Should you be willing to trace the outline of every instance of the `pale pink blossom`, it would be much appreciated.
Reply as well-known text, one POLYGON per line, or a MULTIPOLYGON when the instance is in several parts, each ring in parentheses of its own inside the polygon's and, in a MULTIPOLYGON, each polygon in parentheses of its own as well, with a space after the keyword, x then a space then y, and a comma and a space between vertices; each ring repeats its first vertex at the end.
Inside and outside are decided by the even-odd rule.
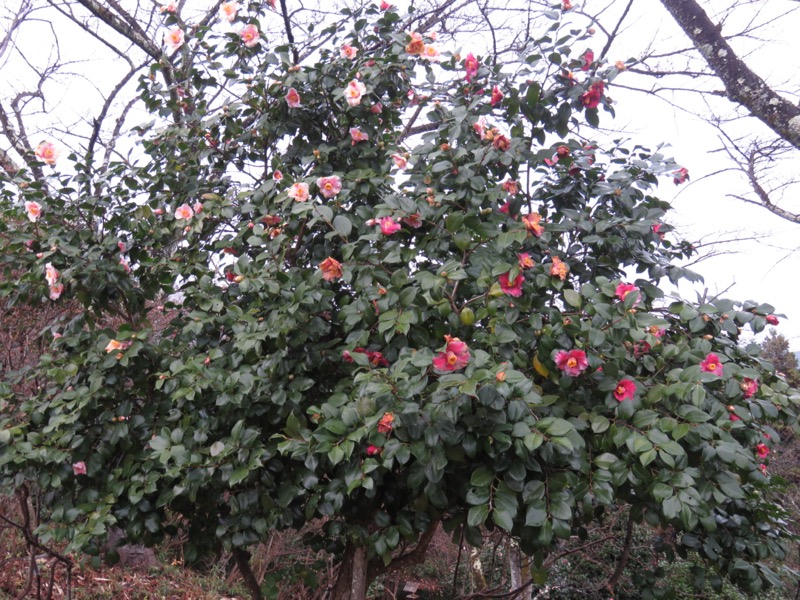
POLYGON ((361 81, 353 80, 345 87, 344 95, 349 106, 355 106, 359 105, 363 96, 366 92, 366 87, 361 81))
POLYGON ((287 104, 290 108, 296 108, 300 107, 301 103, 301 99, 299 93, 292 86, 288 91, 285 97, 287 104))
POLYGON ((176 51, 184 44, 185 38, 184 31, 178 27, 174 27, 167 30, 164 34, 164 43, 170 51, 176 51))
POLYGON ((71 464, 74 475, 86 475, 87 471, 86 464, 82 461, 71 464))
POLYGON ((423 49, 422 55, 421 55, 423 59, 430 61, 438 62, 441 58, 440 53, 438 49, 435 45, 430 45, 426 44, 423 49))
POLYGON ((120 257, 119 263, 128 274, 131 270, 129 262, 124 257, 120 257))
POLYGON ((382 218, 378 220, 382 233, 386 235, 391 235, 395 233, 401 229, 401 225, 393 220, 393 218, 389 216, 382 218))
POLYGON ((58 299, 62 294, 64 290, 64 285, 61 283, 55 283, 49 286, 49 298, 54 301, 58 299))
POLYGON ((110 340, 105 348, 105 352, 110 353, 119 350, 124 349, 124 343, 115 339, 110 340))
POLYGON ((351 46, 347 44, 344 44, 341 49, 341 56, 344 58, 351 59, 351 60, 356 58, 358 51, 356 47, 351 46))
POLYGON ((159 11, 162 13, 177 13, 177 3, 173 0, 160 0, 160 5, 159 11))
POLYGON ((352 145, 356 145, 358 142, 365 141, 369 140, 369 135, 361 131, 359 127, 352 127, 348 130, 352 139, 352 145))
POLYGON ((198 214, 202 212, 204 207, 203 203, 197 202, 192 207, 195 214, 198 214))
POLYGON ((36 157, 43 162, 51 166, 55 164, 60 152, 52 142, 41 142, 36 148, 34 152, 36 157))
POLYGON ((185 219, 190 219, 194 215, 194 211, 188 204, 184 203, 184 204, 175 209, 175 218, 180 220, 185 219))
POLYGON ((399 154, 393 154, 391 156, 393 160, 396 167, 400 169, 405 169, 407 166, 407 159, 403 156, 399 154))
POLYGON ((35 222, 40 218, 42 208, 40 204, 34 201, 25 201, 25 207, 28 217, 31 222, 35 222))
POLYGON ((60 276, 59 271, 50 263, 45 264, 45 277, 48 284, 52 286, 57 283, 60 276))
POLYGON ((329 177, 323 177, 318 179, 317 182, 320 192, 325 198, 330 199, 336 196, 342 189, 340 178, 337 176, 331 176, 329 177))
POLYGON ((241 29, 239 34, 245 47, 251 48, 258 44, 260 36, 258 29, 255 25, 251 24, 247 24, 241 29))
POLYGON ((225 2, 220 6, 219 13, 220 19, 225 20, 229 22, 233 22, 237 15, 238 11, 240 7, 239 2, 235 1, 231 1, 229 2, 225 2))
POLYGON ((297 202, 305 202, 309 197, 309 187, 307 183, 299 182, 292 185, 287 193, 288 196, 297 202))

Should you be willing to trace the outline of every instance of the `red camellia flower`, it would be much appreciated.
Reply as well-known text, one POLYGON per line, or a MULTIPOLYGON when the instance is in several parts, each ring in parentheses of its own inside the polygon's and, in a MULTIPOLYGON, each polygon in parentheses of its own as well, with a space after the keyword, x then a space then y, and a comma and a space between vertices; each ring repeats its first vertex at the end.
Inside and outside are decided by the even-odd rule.
POLYGON ((733 413, 731 413, 729 417, 732 422, 741 421, 741 418, 737 415, 733 413))
POLYGON ((766 318, 766 322, 771 325, 776 326, 779 324, 779 320, 776 316, 772 315, 767 315, 766 318))
POLYGON ((713 353, 709 353, 705 359, 700 363, 701 371, 712 373, 718 376, 723 376, 723 366, 720 361, 719 357, 713 353))
POLYGON ((522 294, 522 286, 524 282, 524 277, 521 273, 517 275, 513 282, 509 281, 509 273, 501 274, 498 279, 501 287, 504 293, 513 297, 520 297, 522 294))
POLYGON ((743 393, 744 398, 749 398, 753 396, 758 391, 759 387, 759 381, 748 378, 744 378, 740 386, 743 393))
POLYGON ((629 379, 621 379, 618 383, 614 391, 614 396, 617 401, 621 402, 626 400, 633 399, 636 389, 635 383, 629 379))
MULTIPOLYGON (((615 293, 617 297, 620 301, 624 301, 625 297, 631 292, 639 292, 639 288, 632 284, 620 283, 616 288, 615 293)), ((637 302, 638 305, 638 299, 637 302)))
POLYGON ((756 452, 760 459, 764 459, 770 454, 770 449, 763 443, 759 443, 755 448, 756 452))
POLYGON ((373 445, 369 445, 366 450, 366 451, 367 456, 379 456, 382 452, 383 449, 381 447, 373 445))
POLYGON ((578 349, 574 349, 569 351, 562 350, 557 353, 555 357, 556 367, 565 372, 566 375, 573 377, 577 376, 588 367, 588 360, 585 352, 578 349))
POLYGON ((504 96, 498 86, 495 85, 492 91, 491 98, 490 102, 492 107, 496 106, 497 104, 501 102, 504 96))
POLYGON ((393 430, 393 424, 394 418, 393 413, 389 412, 383 415, 379 421, 377 425, 377 431, 382 434, 387 435, 393 430))
POLYGON ((685 167, 681 167, 681 168, 673 173, 674 178, 673 179, 673 184, 678 185, 683 184, 688 178, 688 171, 685 167))
POLYGON ((594 61, 594 54, 592 50, 588 50, 583 54, 582 59, 584 60, 584 64, 581 68, 582 71, 588 71, 594 61))
POLYGON ((595 81, 590 87, 588 91, 582 95, 581 100, 584 106, 588 109, 596 108, 599 104, 602 98, 604 90, 604 85, 603 81, 595 81))
POLYGON ((464 63, 466 72, 466 81, 470 83, 476 75, 479 68, 479 64, 477 60, 473 54, 469 53, 466 58, 464 63))
POLYGON ((433 360, 433 365, 436 370, 444 372, 449 371, 454 371, 462 369, 467 365, 470 359, 470 354, 467 345, 458 338, 454 338, 449 335, 445 335, 446 346, 444 351, 439 353, 433 360))

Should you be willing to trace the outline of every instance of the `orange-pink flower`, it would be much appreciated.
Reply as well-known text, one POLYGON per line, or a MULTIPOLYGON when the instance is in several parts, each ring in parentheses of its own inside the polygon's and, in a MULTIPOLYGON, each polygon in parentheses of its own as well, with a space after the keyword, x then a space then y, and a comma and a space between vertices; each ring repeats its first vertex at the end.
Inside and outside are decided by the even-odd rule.
POLYGON ((527 252, 518 254, 518 262, 520 269, 527 269, 531 268, 536 265, 534 261, 527 252))
POLYGON ((565 279, 569 270, 568 265, 557 256, 553 256, 552 260, 552 264, 550 268, 550 275, 559 277, 562 281, 565 279))
POLYGON ((344 44, 341 49, 341 53, 342 57, 349 59, 355 59, 359 50, 355 47, 351 46, 347 44, 344 44))
POLYGON ((240 7, 239 2, 235 1, 231 1, 227 2, 223 2, 219 9, 219 13, 220 19, 230 22, 234 21, 240 7))
POLYGON ((34 152, 36 157, 43 162, 51 166, 55 164, 60 153, 59 151, 52 142, 41 142, 36 148, 34 152))
POLYGON ((393 430, 393 424, 394 418, 393 413, 389 412, 383 415, 379 421, 377 425, 377 431, 382 434, 387 435, 393 430))
POLYGON ((577 376, 588 367, 588 360, 586 354, 583 350, 575 349, 569 351, 561 350, 556 354, 555 359, 556 366, 567 375, 573 377, 577 376))
POLYGON ((184 31, 178 27, 174 27, 167 30, 164 34, 164 43, 170 51, 176 51, 184 44, 185 38, 184 31))
POLYGON ((55 283, 49 286, 49 298, 54 301, 58 299, 62 294, 64 290, 64 285, 61 283, 55 283))
POLYGON ((518 297, 522 296, 522 288, 525 278, 520 272, 513 281, 509 281, 509 277, 510 273, 504 273, 499 276, 498 280, 501 288, 504 293, 513 297, 518 297))
POLYGON ((433 360, 434 369, 442 372, 459 370, 465 368, 470 359, 470 354, 467 345, 458 338, 454 338, 449 335, 444 335, 446 343, 444 351, 440 352, 433 360))
POLYGON ((301 103, 301 99, 299 93, 292 86, 288 91, 285 97, 287 104, 290 108, 296 108, 300 107, 301 103))
POLYGON ((502 189, 511 195, 517 195, 519 192, 519 182, 514 180, 507 180, 502 183, 502 189))
POLYGON ((614 396, 617 401, 621 402, 626 400, 633 399, 636 389, 635 383, 629 379, 621 379, 618 383, 614 391, 614 396))
POLYGON ((533 212, 526 215, 522 216, 522 221, 529 233, 533 233, 536 237, 540 237, 544 231, 544 227, 540 225, 541 217, 537 212, 533 212))
POLYGON ((181 220, 186 219, 190 219, 194 215, 194 211, 188 204, 184 203, 175 210, 175 218, 181 220))
POLYGON ((718 376, 723 376, 723 366, 718 356, 714 353, 709 353, 705 359, 700 363, 700 367, 703 372, 707 372, 712 373, 718 376))
POLYGON ((240 36, 245 47, 251 48, 258 44, 260 34, 257 27, 253 24, 248 24, 243 27, 239 32, 239 36, 240 36))
POLYGON ((322 276, 325 281, 333 281, 342 277, 342 267, 341 263, 332 257, 327 257, 319 266, 322 272, 322 276))
POLYGON ((413 55, 420 55, 424 53, 425 45, 420 34, 416 32, 410 33, 411 40, 405 47, 406 52, 413 55))
POLYGON ((407 159, 403 156, 399 154, 392 154, 391 157, 393 160, 396 167, 400 169, 405 169, 408 164, 407 159))
POLYGON ((358 142, 365 141, 369 141, 369 136, 365 133, 358 127, 352 127, 348 130, 352 139, 352 145, 356 145, 358 142))
POLYGON ((105 348, 106 353, 110 353, 119 350, 124 349, 124 344, 116 339, 110 340, 105 348))
POLYGON ((24 205, 29 219, 32 222, 36 222, 39 218, 41 214, 42 207, 38 202, 32 201, 26 201, 24 205))
POLYGON ((503 100, 504 96, 503 94, 497 85, 495 85, 492 91, 490 102, 491 106, 494 107, 503 100))
POLYGON ((344 95, 348 105, 352 107, 359 105, 363 96, 366 92, 366 86, 358 80, 352 80, 347 86, 344 91, 344 95))
POLYGON ((293 184, 290 188, 286 194, 296 202, 305 202, 309 197, 309 187, 307 183, 302 182, 298 182, 293 184))
POLYGON ((317 179, 317 184, 320 190, 320 192, 326 199, 330 199, 336 196, 340 192, 342 187, 340 178, 337 176, 330 176, 328 177, 322 177, 317 179))

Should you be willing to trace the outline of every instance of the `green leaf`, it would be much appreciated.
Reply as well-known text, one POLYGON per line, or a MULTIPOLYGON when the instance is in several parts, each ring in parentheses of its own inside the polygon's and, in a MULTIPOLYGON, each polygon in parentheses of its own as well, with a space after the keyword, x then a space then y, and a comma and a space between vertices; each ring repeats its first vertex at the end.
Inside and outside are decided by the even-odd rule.
POLYGON ((476 527, 482 525, 486 520, 489 514, 489 507, 487 503, 483 505, 477 505, 470 508, 467 515, 467 522, 469 526, 476 527))
POLYGON ((582 304, 582 298, 579 292, 572 289, 564 289, 563 293, 566 303, 576 308, 580 308, 582 304))

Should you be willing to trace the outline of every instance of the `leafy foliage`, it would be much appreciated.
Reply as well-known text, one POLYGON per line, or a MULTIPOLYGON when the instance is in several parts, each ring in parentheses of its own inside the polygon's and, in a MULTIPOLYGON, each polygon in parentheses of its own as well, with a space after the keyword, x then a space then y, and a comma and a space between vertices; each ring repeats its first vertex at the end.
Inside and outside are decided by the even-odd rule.
MULTIPOLYGON (((269 532, 325 517, 324 533, 309 542, 339 552, 348 544, 366 547, 372 560, 388 564, 402 543, 415 540, 440 520, 479 544, 481 527, 509 531, 539 566, 558 540, 578 534, 616 504, 628 504, 635 521, 678 528, 681 551, 698 551, 730 578, 754 591, 779 581, 766 560, 787 555, 786 512, 767 495, 772 481, 760 466, 779 436, 770 423, 795 421, 795 404, 784 381, 764 367, 757 346, 740 346, 741 327, 762 331, 772 306, 721 300, 701 305, 667 299, 660 283, 698 277, 675 264, 691 250, 664 240, 666 204, 652 194, 660 175, 672 178, 678 167, 658 151, 599 146, 568 136, 583 120, 598 124, 604 86, 617 70, 603 67, 583 82, 566 74, 575 37, 559 31, 557 21, 525 60, 509 67, 473 62, 466 81, 462 57, 445 53, 437 64, 411 51, 432 40, 397 30, 400 15, 373 7, 352 15, 352 30, 329 29, 332 45, 306 64, 293 65, 289 48, 244 47, 239 36, 196 27, 175 59, 179 84, 168 90, 155 77, 141 81, 142 100, 159 118, 141 128, 141 153, 96 174, 74 157, 74 172, 53 169, 48 186, 36 184, 25 171, 3 182, 3 265, 23 274, 1 288, 9 303, 49 304, 45 265, 57 270, 64 295, 83 305, 73 318, 52 323, 39 335, 51 345, 36 367, 17 376, 41 382, 33 396, 18 398, 3 384, 5 418, 0 426, 0 483, 9 490, 30 482, 45 492, 53 525, 42 534, 94 553, 108 527, 117 523, 133 539, 154 543, 183 529, 190 562, 220 549, 252 546, 269 532), (216 106, 221 80, 232 80, 237 95, 216 106), (24 220, 25 201, 44 206, 38 221, 24 220), (359 50, 355 59, 333 49, 345 42, 359 50), (163 311, 171 317, 164 328, 152 324, 163 311), (496 86, 503 99, 491 103, 486 92, 496 86)), ((270 14, 253 2, 245 21, 256 26, 270 14)))

